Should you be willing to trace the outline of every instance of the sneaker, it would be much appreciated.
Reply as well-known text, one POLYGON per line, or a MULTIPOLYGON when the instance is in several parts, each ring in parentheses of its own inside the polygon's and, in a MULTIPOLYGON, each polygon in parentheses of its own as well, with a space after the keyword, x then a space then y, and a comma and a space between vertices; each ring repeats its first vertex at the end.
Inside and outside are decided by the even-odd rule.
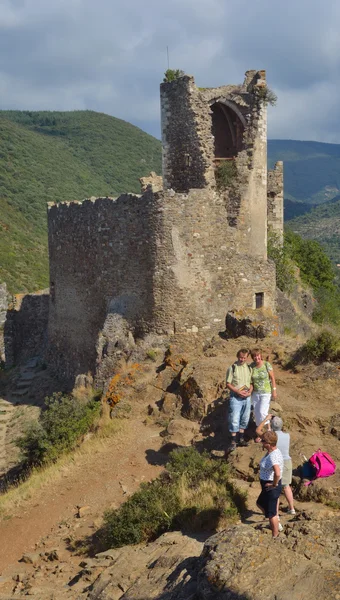
POLYGON ((227 449, 227 453, 229 453, 235 450, 236 450, 237 446, 236 441, 232 441, 228 447, 227 449))
POLYGON ((238 445, 242 447, 246 447, 250 445, 249 444, 243 437, 239 439, 238 445))
POLYGON ((293 515, 297 514, 296 513, 295 509, 288 509, 287 512, 287 514, 293 515))

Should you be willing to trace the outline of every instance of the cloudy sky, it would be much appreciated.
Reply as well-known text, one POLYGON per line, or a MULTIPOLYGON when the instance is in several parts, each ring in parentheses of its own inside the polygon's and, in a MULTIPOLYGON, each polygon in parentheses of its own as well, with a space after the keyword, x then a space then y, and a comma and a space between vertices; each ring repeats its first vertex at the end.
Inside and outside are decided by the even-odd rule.
POLYGON ((340 143, 340 0, 172 0, 0 0, 0 109, 54 110, 92 109, 126 119, 159 138, 159 84, 167 67, 167 45, 169 49, 170 67, 181 69, 194 76, 198 86, 206 87, 241 82, 247 69, 266 69, 268 84, 278 95, 278 105, 269 111, 269 137, 313 140, 340 143))

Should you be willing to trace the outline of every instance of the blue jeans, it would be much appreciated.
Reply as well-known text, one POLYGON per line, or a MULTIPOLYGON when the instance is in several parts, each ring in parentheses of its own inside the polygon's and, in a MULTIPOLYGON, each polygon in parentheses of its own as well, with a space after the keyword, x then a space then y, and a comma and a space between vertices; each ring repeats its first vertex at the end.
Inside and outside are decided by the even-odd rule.
POLYGON ((231 395, 229 401, 228 415, 229 431, 231 433, 237 433, 241 429, 246 429, 248 425, 250 417, 251 403, 251 397, 243 398, 237 396, 231 395))

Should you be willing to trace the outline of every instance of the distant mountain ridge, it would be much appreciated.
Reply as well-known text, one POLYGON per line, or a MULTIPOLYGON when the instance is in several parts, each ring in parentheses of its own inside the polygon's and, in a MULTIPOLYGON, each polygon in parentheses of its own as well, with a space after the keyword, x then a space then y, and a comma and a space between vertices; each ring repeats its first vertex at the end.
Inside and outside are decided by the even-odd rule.
POLYGON ((268 164, 271 169, 277 160, 284 161, 284 197, 292 202, 315 205, 327 202, 340 194, 340 145, 309 141, 285 140, 268 140, 268 164))

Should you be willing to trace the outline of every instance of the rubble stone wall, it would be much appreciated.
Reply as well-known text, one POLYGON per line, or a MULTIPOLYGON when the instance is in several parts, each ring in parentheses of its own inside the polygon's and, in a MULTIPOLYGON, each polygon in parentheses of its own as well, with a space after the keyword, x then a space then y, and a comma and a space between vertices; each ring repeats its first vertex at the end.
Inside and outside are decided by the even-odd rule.
POLYGON ((209 331, 214 332, 224 330, 226 313, 230 310, 246 307, 255 309, 255 293, 264 293, 264 307, 274 311, 275 287, 275 270, 273 264, 253 255, 249 244, 244 243, 243 254, 236 253, 235 231, 227 225, 225 198, 211 190, 192 190, 187 194, 145 192, 143 196, 122 196, 117 199, 104 198, 50 206, 48 212, 50 264, 50 282, 49 357, 63 378, 69 380, 79 373, 94 372, 96 368, 98 341, 108 315, 120 315, 129 325, 133 334, 137 336, 152 332, 160 333, 209 331))
POLYGON ((43 357, 47 341, 47 333, 49 310, 49 295, 48 290, 33 294, 18 294, 14 296, 13 301, 8 308, 4 325, 4 344, 5 364, 7 368, 22 364, 31 358, 36 357, 43 357))
POLYGON ((161 84, 161 104, 164 190, 172 189, 177 192, 187 192, 191 189, 216 189, 215 169, 220 163, 216 162, 213 131, 213 112, 211 107, 217 103, 223 109, 228 111, 244 130, 240 146, 232 159, 235 165, 235 176, 223 193, 227 206, 227 218, 229 226, 234 228, 252 245, 252 253, 265 260, 267 256, 267 108, 260 91, 267 89, 265 71, 248 71, 243 84, 223 86, 218 88, 197 88, 192 76, 183 76, 171 82, 161 84))
POLYGON ((263 293, 264 308, 275 311, 275 268, 273 263, 258 257, 252 251, 252 244, 245 238, 242 246, 233 228, 228 226, 224 198, 219 194, 211 190, 190 190, 189 194, 165 194, 164 205, 163 243, 159 248, 155 281, 155 305, 160 307, 159 317, 165 320, 159 323, 163 329, 168 330, 173 326, 176 331, 197 331, 202 330, 219 331, 224 329, 226 313, 230 310, 237 310, 241 308, 255 309, 255 293, 263 293))
POLYGON ((283 161, 278 161, 275 165, 274 169, 268 171, 267 203, 268 205, 268 228, 271 228, 276 233, 281 244, 283 243, 284 212, 283 173, 283 161))
POLYGON ((72 378, 74 373, 85 373, 89 370, 94 372, 96 361, 96 345, 98 334, 103 327, 107 313, 117 313, 127 319, 134 331, 144 333, 152 325, 154 310, 153 296, 157 234, 156 216, 159 209, 157 198, 148 192, 142 196, 123 195, 116 199, 101 198, 48 206, 48 217, 50 269, 50 288, 51 292, 49 330, 49 359, 57 368, 60 375, 66 379, 72 378))

